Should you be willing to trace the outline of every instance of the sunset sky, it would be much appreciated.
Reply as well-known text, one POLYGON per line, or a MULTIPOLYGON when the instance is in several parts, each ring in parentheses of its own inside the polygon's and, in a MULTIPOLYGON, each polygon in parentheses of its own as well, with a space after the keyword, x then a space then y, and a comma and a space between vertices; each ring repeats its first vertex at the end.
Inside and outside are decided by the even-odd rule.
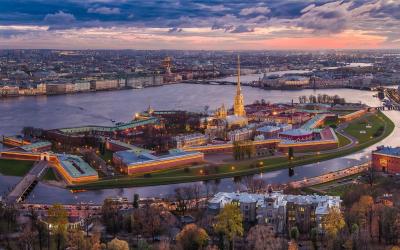
POLYGON ((400 0, 363 0, 343 1, 275 0, 227 1, 215 0, 211 1, 193 0, 70 0, 0 0, 0 48, 45 48, 68 49, 185 49, 250 50, 297 49, 303 50, 328 49, 384 49, 400 48, 400 0))

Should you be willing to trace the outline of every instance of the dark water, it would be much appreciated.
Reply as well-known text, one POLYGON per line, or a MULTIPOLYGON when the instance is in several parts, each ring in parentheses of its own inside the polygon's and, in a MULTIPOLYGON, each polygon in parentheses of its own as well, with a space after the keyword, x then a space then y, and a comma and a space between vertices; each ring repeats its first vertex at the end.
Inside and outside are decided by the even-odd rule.
MULTIPOLYGON (((48 128, 53 128, 93 124, 111 125, 111 120, 122 121, 129 120, 135 112, 143 111, 149 105, 156 109, 182 109, 194 111, 202 111, 205 105, 209 105, 211 110, 224 103, 228 106, 232 105, 235 86, 197 85, 189 85, 179 84, 177 85, 143 89, 109 92, 89 93, 65 96, 31 97, 0 100, 0 134, 16 134, 26 125, 48 128)), ((141 197, 163 197, 171 195, 176 187, 189 184, 177 184, 161 186, 134 188, 125 188, 91 191, 74 194, 67 190, 40 183, 29 197, 27 202, 36 202, 51 203, 60 202, 65 203, 88 202, 101 203, 106 197, 123 196, 132 199, 133 193, 139 193, 141 197)), ((372 97, 374 92, 344 89, 284 91, 275 90, 269 91, 248 87, 243 87, 245 103, 251 103, 255 100, 262 99, 272 102, 289 102, 293 99, 297 100, 299 95, 323 94, 334 95, 336 94, 352 102, 362 102, 375 107, 380 104, 378 99, 372 97)), ((289 177, 287 170, 274 171, 257 176, 269 183, 285 183, 289 181, 302 179, 345 168, 358 163, 365 162, 372 149, 377 145, 370 148, 349 156, 313 164, 297 167, 294 176, 289 177)), ((393 134, 380 144, 399 146, 398 138, 400 137, 400 111, 387 111, 386 114, 396 123, 396 128, 393 134)), ((205 189, 207 184, 210 189, 222 191, 234 191, 241 187, 235 183, 232 178, 226 178, 217 183, 211 180, 208 184, 200 183, 205 189)), ((19 178, 0 176, 0 192, 2 192, 17 182, 19 178)))

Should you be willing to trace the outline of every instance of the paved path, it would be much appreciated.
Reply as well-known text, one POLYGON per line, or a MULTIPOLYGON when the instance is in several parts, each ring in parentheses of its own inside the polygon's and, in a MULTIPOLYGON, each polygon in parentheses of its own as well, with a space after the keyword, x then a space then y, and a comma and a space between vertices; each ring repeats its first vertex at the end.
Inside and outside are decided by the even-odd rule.
POLYGON ((20 202, 22 197, 31 187, 32 189, 32 185, 35 185, 35 181, 38 181, 39 179, 45 172, 48 167, 48 162, 44 161, 40 161, 36 163, 35 163, 33 167, 31 169, 22 179, 13 189, 9 194, 8 194, 6 199, 7 203, 13 203, 20 202))

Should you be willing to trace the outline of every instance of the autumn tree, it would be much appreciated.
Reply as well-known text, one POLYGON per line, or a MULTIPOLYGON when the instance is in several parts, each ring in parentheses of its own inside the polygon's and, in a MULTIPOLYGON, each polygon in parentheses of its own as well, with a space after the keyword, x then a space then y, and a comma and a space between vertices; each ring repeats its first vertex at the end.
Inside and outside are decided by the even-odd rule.
POLYGON ((236 236, 243 236, 243 217, 241 212, 238 206, 234 204, 227 204, 220 212, 216 217, 216 223, 214 226, 214 230, 218 233, 223 234, 230 244, 231 247, 233 248, 234 241, 236 236))
POLYGON ((48 219, 49 217, 48 223, 51 225, 50 229, 55 238, 57 246, 57 250, 60 250, 64 244, 65 239, 67 234, 67 222, 68 224, 67 212, 61 204, 54 204, 53 206, 49 208, 48 213, 48 219))
POLYGON ((89 242, 86 241, 85 237, 83 232, 79 230, 74 230, 70 232, 69 231, 68 237, 69 249, 79 250, 88 249, 89 247, 89 242))
POLYGON ((259 250, 270 249, 283 249, 283 243, 281 238, 275 237, 275 234, 273 228, 268 226, 262 225, 257 225, 250 228, 246 240, 247 240, 249 249, 259 250))
POLYGON ((350 210, 350 214, 351 214, 355 221, 354 222, 361 226, 362 226, 362 228, 366 230, 369 228, 368 225, 371 225, 372 215, 372 207, 374 203, 372 196, 364 195, 362 196, 361 196, 358 202, 354 203, 350 210))
POLYGON ((129 247, 128 242, 121 240, 117 239, 119 238, 114 238, 113 240, 108 243, 107 244, 107 250, 129 250, 129 247))
POLYGON ((189 250, 193 250, 202 249, 207 245, 209 238, 208 234, 207 233, 204 229, 199 227, 195 224, 187 224, 182 230, 176 237, 176 239, 178 243, 182 248, 182 249, 189 250))
POLYGON ((322 219, 322 223, 325 231, 328 236, 332 238, 335 238, 340 231, 345 227, 345 222, 342 214, 339 209, 333 208, 329 208, 328 214, 324 215, 322 219))

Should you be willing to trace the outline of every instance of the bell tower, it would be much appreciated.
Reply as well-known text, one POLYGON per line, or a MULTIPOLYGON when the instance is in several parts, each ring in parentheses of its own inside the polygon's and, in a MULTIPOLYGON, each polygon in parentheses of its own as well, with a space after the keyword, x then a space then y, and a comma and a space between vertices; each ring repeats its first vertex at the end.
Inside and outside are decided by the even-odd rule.
POLYGON ((240 78, 240 57, 238 54, 237 61, 237 84, 236 95, 234 101, 234 115, 238 116, 242 116, 245 117, 246 115, 246 113, 244 107, 244 102, 242 93, 241 89, 240 78))

